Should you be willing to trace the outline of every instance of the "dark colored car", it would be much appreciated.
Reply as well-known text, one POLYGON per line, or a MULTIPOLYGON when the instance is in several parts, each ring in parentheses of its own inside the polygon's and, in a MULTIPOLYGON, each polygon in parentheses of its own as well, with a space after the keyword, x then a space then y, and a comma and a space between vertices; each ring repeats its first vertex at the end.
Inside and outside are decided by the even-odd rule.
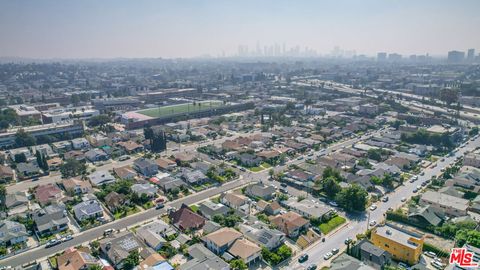
POLYGON ((308 254, 304 254, 302 255, 298 258, 298 262, 302 263, 308 260, 309 257, 308 254))

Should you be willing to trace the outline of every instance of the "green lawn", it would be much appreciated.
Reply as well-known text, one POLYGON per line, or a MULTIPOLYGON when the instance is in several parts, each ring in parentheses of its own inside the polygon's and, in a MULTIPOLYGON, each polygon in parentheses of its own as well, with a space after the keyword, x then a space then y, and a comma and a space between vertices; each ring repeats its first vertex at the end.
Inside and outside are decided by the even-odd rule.
POLYGON ((192 205, 188 206, 190 207, 192 211, 197 212, 199 208, 197 205, 192 205))
POLYGON ((191 103, 182 104, 167 106, 163 106, 156 108, 148 109, 137 111, 138 113, 155 118, 160 117, 172 115, 182 113, 192 112, 196 112, 208 110, 212 108, 223 106, 223 102, 219 101, 203 101, 201 102, 197 102, 195 106, 191 103), (201 103, 201 106, 197 105, 201 103))
POLYGON ((261 167, 262 167, 267 169, 272 167, 269 163, 263 162, 261 163, 261 167))
POLYGON ((265 168, 261 167, 252 167, 248 169, 253 172, 258 172, 263 170, 265 168))
MULTIPOLYGON (((127 216, 131 215, 140 211, 136 206, 132 206, 130 207, 126 206, 128 207, 128 212, 127 210, 126 216, 127 216)), ((113 214, 115 215, 114 216, 115 220, 120 219, 124 217, 125 217, 123 212, 117 212, 113 214)))
POLYGON ((346 222, 346 220, 345 218, 340 216, 336 216, 325 223, 321 223, 319 226, 319 228, 323 234, 327 234, 342 224, 346 222))

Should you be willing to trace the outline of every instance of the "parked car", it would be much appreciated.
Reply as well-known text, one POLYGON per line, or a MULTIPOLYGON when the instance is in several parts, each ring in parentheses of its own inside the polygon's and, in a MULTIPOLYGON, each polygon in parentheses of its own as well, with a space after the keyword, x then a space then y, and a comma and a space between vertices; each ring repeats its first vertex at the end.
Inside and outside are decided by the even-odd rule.
POLYGON ((431 258, 435 258, 436 256, 437 255, 433 252, 431 251, 427 251, 423 253, 424 255, 431 258))
POLYGON ((131 157, 127 155, 122 155, 124 156, 120 156, 118 160, 121 161, 125 161, 130 159, 131 157))
POLYGON ((401 200, 401 202, 405 202, 407 199, 404 197, 402 197, 401 200))
POLYGON ((282 187, 286 188, 287 186, 287 184, 286 183, 282 183, 280 184, 281 186, 282 187))
POLYGON ((106 229, 103 234, 104 236, 108 236, 112 234, 114 231, 113 229, 106 229))
POLYGON ((62 242, 56 239, 53 239, 49 240, 46 244, 46 248, 48 248, 52 247, 61 243, 62 242))
POLYGON ((73 236, 71 235, 67 235, 61 238, 61 242, 64 242, 69 241, 73 239, 73 236))
POLYGON ((307 270, 313 270, 317 269, 317 266, 314 264, 310 265, 307 267, 307 270))
POLYGON ((351 243, 352 241, 352 239, 350 238, 346 238, 348 239, 345 239, 344 243, 347 245, 351 243))
POLYGON ((373 227, 374 226, 377 224, 375 220, 371 220, 373 221, 370 221, 369 225, 373 227))
POLYGON ((370 206, 370 210, 373 211, 377 209, 377 205, 373 204, 370 206))
POLYGON ((390 199, 389 198, 388 196, 384 196, 381 200, 383 201, 381 202, 386 202, 390 199))
POLYGON ((164 208, 165 205, 162 203, 157 203, 155 207, 155 209, 160 209, 164 208))
POLYGON ((317 234, 321 234, 321 230, 317 227, 313 226, 312 228, 314 232, 319 233, 317 234))
POLYGON ((331 251, 334 256, 336 254, 339 253, 339 249, 337 248, 333 248, 335 249, 331 249, 333 250, 331 251))
POLYGON ((404 269, 409 269, 408 265, 404 264, 406 263, 400 262, 398 265, 399 268, 404 269))
POLYGON ((434 268, 439 269, 443 269, 444 267, 443 263, 439 263, 438 261, 432 261, 431 264, 434 268))
POLYGON ((330 252, 326 253, 324 256, 324 260, 328 260, 334 255, 330 252))
POLYGON ((338 207, 338 204, 334 201, 330 201, 329 203, 331 206, 338 207))
POLYGON ((308 254, 304 254, 302 255, 298 258, 298 262, 302 263, 308 260, 309 257, 308 254))

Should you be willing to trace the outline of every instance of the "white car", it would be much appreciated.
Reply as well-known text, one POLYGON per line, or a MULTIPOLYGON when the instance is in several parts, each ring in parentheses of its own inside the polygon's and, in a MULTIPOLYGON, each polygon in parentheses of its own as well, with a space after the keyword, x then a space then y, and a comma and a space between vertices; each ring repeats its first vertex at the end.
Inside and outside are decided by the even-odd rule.
POLYGON ((377 209, 377 205, 373 204, 370 206, 370 210, 373 211, 377 209))
POLYGON ((425 252, 423 254, 428 257, 433 258, 437 257, 435 256, 437 255, 433 252, 429 251, 425 252))
POLYGON ((405 202, 406 200, 405 196, 404 198, 403 196, 401 199, 401 202, 405 202))
POLYGON ((333 253, 329 252, 324 255, 324 260, 329 260, 333 255, 333 253))

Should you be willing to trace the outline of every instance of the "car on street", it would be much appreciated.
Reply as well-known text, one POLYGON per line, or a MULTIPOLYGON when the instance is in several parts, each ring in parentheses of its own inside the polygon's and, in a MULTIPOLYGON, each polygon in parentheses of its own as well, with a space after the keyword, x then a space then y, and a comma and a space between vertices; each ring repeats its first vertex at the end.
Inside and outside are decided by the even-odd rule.
POLYGON ((434 268, 438 269, 442 269, 444 268, 444 264, 437 261, 432 261, 431 264, 434 268))
POLYGON ((313 270, 317 269, 317 265, 313 264, 311 266, 310 264, 307 268, 307 270, 313 270))
POLYGON ((73 239, 73 236, 71 235, 67 235, 61 238, 61 242, 64 242, 69 241, 73 239))
POLYGON ((61 243, 62 242, 56 239, 53 239, 49 240, 46 244, 46 248, 48 248, 52 247, 61 243))
POLYGON ((335 249, 332 249, 331 253, 334 255, 338 253, 339 253, 339 249, 337 248, 333 248, 335 249))
POLYGON ((381 200, 383 201, 381 202, 386 202, 390 199, 389 198, 388 196, 384 196, 381 200))
POLYGON ((398 262, 398 267, 401 269, 409 269, 408 265, 404 264, 406 263, 401 262, 399 264, 398 262))
POLYGON ((373 211, 377 209, 377 205, 373 204, 370 206, 370 210, 373 211))
POLYGON ((324 256, 324 260, 328 260, 334 255, 330 252, 326 253, 324 256))
POLYGON ((125 161, 130 159, 130 156, 126 155, 122 155, 124 156, 120 156, 118 160, 121 161, 125 161))
POLYGON ((165 205, 162 203, 157 203, 155 207, 155 209, 158 209, 156 210, 164 208, 165 205))
POLYGON ((407 200, 406 197, 402 197, 401 200, 401 202, 405 202, 407 200))
POLYGON ((281 186, 282 187, 286 188, 287 186, 287 184, 286 183, 282 183, 280 184, 281 186))
POLYGON ((308 260, 309 257, 308 254, 304 254, 302 255, 298 258, 298 262, 302 263, 308 260))
POLYGON ((427 251, 423 253, 424 255, 431 258, 435 258, 436 256, 437 255, 433 252, 431 251, 427 251))
POLYGON ((416 188, 415 189, 414 188, 412 192, 414 193, 417 193, 418 191, 418 189, 416 188))
POLYGON ((352 239, 350 238, 346 238, 348 239, 345 239, 344 243, 347 245, 352 242, 352 239))
POLYGON ((372 226, 372 227, 376 225, 378 223, 374 220, 370 221, 369 225, 372 226))
POLYGON ((329 203, 331 206, 338 207, 338 204, 336 202, 332 201, 329 202, 329 203))

